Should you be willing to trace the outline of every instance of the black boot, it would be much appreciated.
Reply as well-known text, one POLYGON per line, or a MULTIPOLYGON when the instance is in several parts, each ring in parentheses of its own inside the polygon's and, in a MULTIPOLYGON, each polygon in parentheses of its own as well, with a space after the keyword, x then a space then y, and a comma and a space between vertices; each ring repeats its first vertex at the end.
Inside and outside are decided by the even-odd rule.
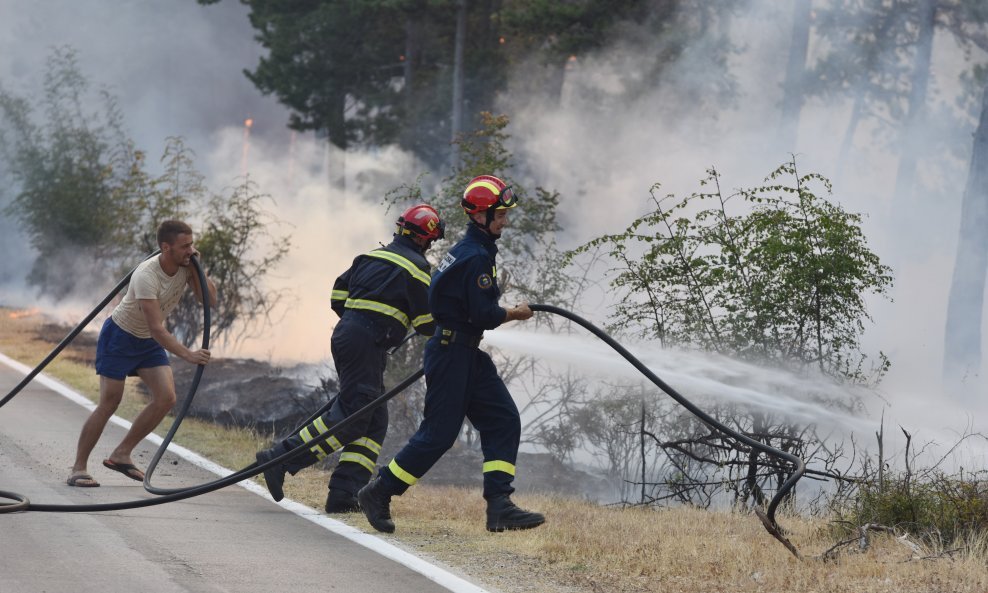
POLYGON ((376 478, 358 492, 357 496, 360 508, 372 526, 379 532, 392 533, 396 530, 390 514, 390 503, 392 495, 380 478, 376 478))
POLYGON ((493 532, 501 532, 507 530, 518 530, 534 528, 544 523, 545 519, 543 514, 526 511, 516 506, 510 499, 509 495, 504 494, 487 500, 487 530, 493 532))
MULTIPOLYGON (((285 471, 283 464, 279 464, 266 469, 263 473, 267 487, 273 499, 277 502, 284 498, 283 486, 285 471)), ((276 445, 268 449, 260 451, 256 453, 256 459, 258 466, 281 455, 282 453, 280 445, 276 445)))
POLYGON ((358 512, 360 508, 356 497, 350 492, 338 489, 330 489, 326 500, 325 509, 326 513, 331 514, 340 514, 345 513, 358 512))

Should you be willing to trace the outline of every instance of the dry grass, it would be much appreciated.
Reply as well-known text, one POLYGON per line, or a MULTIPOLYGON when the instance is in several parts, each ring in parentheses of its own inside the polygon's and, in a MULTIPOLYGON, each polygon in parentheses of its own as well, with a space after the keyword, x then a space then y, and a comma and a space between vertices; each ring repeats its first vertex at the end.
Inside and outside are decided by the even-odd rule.
MULTIPOLYGON (((451 567, 491 589, 508 593, 540 591, 553 593, 628 592, 694 593, 705 592, 902 593, 979 593, 988 591, 988 543, 977 537, 957 553, 942 556, 942 550, 924 550, 922 559, 890 535, 874 535, 869 551, 846 547, 834 561, 823 562, 818 557, 836 543, 825 520, 785 517, 779 519, 805 558, 799 561, 765 531, 757 519, 750 515, 683 508, 668 510, 603 508, 582 501, 531 495, 514 496, 522 506, 543 511, 549 520, 543 527, 525 532, 493 534, 484 531, 483 504, 479 490, 429 486, 428 478, 392 504, 398 532, 384 538, 451 567)), ((228 467, 241 467, 253 461, 253 452, 267 443, 250 431, 222 429, 200 421, 186 420, 176 441, 228 467)), ((0 351, 30 365, 40 361, 53 345, 36 337, 40 320, 29 317, 10 319, 8 310, 0 309, 0 351)), ((311 468, 286 481, 286 496, 321 510, 329 473, 311 468)), ((67 353, 47 371, 91 397, 97 392, 93 369, 71 359, 85 360, 85 352, 67 353)), ((120 415, 127 417, 139 409, 143 400, 134 389, 120 415)), ((372 530, 360 514, 344 516, 343 520, 363 530, 372 530)))

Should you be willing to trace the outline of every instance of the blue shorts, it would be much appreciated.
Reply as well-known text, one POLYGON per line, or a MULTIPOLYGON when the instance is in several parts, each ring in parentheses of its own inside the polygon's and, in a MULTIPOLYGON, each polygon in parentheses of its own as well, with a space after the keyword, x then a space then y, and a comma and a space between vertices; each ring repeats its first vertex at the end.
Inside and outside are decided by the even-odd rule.
POLYGON ((170 363, 164 348, 152 338, 139 338, 127 332, 114 323, 112 317, 106 319, 99 334, 95 362, 97 374, 113 379, 122 380, 127 376, 136 376, 138 369, 169 365, 170 363))

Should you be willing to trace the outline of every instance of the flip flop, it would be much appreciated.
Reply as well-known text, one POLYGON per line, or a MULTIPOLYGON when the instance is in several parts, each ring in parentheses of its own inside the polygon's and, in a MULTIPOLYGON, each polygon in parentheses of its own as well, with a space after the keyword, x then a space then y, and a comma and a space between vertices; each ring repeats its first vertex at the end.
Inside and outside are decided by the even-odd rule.
POLYGON ((82 472, 71 475, 67 480, 67 485, 75 487, 85 487, 89 488, 94 487, 99 487, 100 485, 90 474, 83 472, 82 472))
POLYGON ((118 463, 108 459, 103 460, 103 465, 107 468, 122 474, 133 480, 143 482, 144 478, 144 473, 134 465, 127 463, 118 463))

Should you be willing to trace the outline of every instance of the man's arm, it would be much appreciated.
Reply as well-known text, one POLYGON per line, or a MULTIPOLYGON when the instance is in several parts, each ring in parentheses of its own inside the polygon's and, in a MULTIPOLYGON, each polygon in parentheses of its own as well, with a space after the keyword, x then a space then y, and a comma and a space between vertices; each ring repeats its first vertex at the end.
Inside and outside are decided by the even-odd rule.
POLYGON ((152 337, 166 350, 192 364, 207 364, 210 359, 210 350, 202 349, 194 351, 186 347, 165 328, 157 299, 139 299, 138 302, 147 324, 152 337))

